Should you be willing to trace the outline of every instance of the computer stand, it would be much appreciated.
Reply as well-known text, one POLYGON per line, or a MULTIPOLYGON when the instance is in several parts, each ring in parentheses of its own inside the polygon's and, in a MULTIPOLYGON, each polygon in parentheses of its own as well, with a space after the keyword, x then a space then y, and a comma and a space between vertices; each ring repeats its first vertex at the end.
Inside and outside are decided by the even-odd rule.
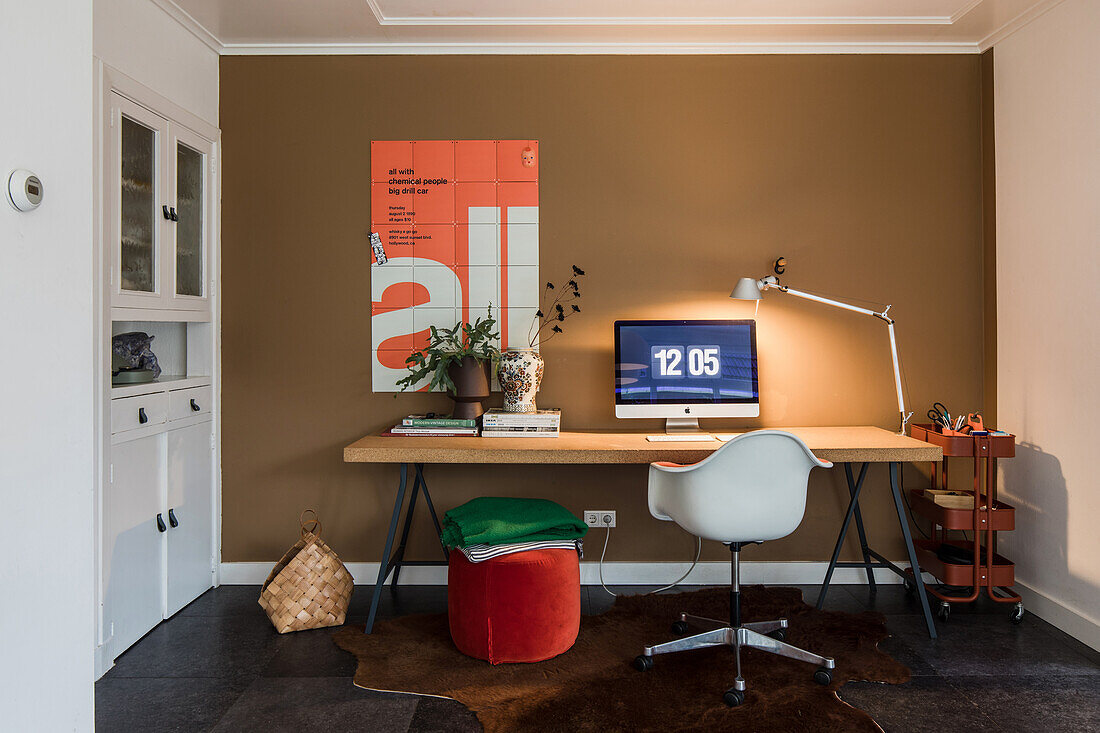
POLYGON ((666 434, 684 434, 701 433, 703 432, 700 427, 697 418, 689 417, 670 417, 666 418, 665 429, 666 434))

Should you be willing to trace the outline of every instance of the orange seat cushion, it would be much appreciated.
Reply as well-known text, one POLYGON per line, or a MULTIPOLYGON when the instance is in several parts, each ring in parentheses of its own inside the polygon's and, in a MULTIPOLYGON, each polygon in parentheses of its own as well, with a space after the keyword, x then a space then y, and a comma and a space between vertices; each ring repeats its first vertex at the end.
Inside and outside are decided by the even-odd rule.
POLYGON ((510 554, 479 563, 470 563, 461 551, 452 549, 449 559, 448 584, 448 611, 450 632, 456 647, 465 654, 494 664, 543 661, 567 651, 576 641, 580 620, 579 554, 573 549, 541 549, 510 554))

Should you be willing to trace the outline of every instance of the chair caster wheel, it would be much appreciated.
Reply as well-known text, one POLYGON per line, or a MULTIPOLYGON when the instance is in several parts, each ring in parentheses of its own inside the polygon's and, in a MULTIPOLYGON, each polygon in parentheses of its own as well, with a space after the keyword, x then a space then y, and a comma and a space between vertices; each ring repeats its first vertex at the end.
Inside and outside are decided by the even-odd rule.
POLYGON ((671 627, 671 632, 676 635, 681 636, 685 634, 689 631, 689 626, 686 622, 681 620, 673 623, 671 627))
POLYGON ((786 629, 780 628, 768 633, 767 636, 780 641, 784 641, 786 638, 786 629))
POLYGON ((723 700, 728 707, 737 707, 743 704, 745 700, 745 696, 743 691, 732 688, 724 692, 723 700))
POLYGON ((1017 625, 1021 623, 1025 611, 1022 603, 1017 603, 1013 609, 1010 618, 1012 623, 1017 625))
POLYGON ((820 667, 814 672, 813 679, 817 684, 824 685, 828 685, 831 683, 833 676, 833 670, 824 667, 820 667))
POLYGON ((951 612, 951 608, 950 604, 946 602, 942 602, 939 607, 937 613, 937 617, 941 620, 945 622, 949 619, 951 612))
POLYGON ((906 577, 903 582, 904 589, 906 594, 910 596, 914 595, 916 592, 916 586, 914 581, 910 578, 906 577))
POLYGON ((634 659, 633 666, 639 671, 644 672, 652 669, 653 665, 652 657, 643 655, 639 655, 634 659))

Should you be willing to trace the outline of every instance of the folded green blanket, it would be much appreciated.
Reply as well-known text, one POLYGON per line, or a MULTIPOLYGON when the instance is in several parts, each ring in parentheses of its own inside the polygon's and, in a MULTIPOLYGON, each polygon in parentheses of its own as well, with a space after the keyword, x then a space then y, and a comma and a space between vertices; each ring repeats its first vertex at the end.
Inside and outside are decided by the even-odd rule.
POLYGON ((581 520, 556 502, 540 499, 489 497, 479 497, 446 512, 444 516, 441 538, 445 546, 460 548, 475 544, 495 545, 509 543, 556 539, 568 540, 583 537, 588 528, 581 520))

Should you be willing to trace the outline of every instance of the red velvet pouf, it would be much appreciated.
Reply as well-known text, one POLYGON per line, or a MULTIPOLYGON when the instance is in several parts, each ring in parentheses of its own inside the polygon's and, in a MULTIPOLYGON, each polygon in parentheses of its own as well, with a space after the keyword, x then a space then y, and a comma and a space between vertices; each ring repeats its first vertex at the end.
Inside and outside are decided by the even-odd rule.
POLYGON ((579 632, 580 610, 579 560, 577 551, 570 549, 543 549, 510 554, 479 563, 470 563, 460 550, 452 550, 449 559, 448 590, 448 611, 451 636, 457 648, 466 655, 488 661, 492 664, 542 661, 563 653, 573 645, 579 632))

